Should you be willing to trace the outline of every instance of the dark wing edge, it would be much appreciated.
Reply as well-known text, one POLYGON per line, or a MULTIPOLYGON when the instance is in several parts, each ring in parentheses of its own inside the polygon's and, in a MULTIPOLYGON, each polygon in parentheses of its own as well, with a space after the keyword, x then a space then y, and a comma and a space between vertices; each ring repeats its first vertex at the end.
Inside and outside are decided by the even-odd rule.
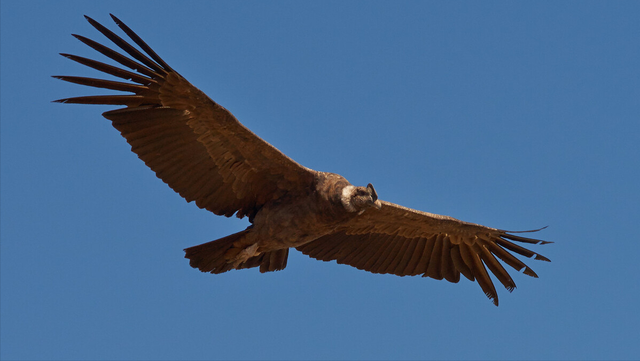
POLYGON ((538 277, 534 271, 508 251, 525 257, 549 262, 547 258, 512 242, 513 241, 531 244, 546 244, 551 242, 515 235, 510 232, 461 221, 454 218, 419 211, 382 201, 382 208, 378 210, 370 210, 355 218, 335 233, 324 236, 297 248, 302 253, 322 261, 336 260, 338 264, 346 264, 368 272, 409 276, 421 275, 439 280, 445 279, 450 282, 457 283, 461 274, 471 281, 477 281, 486 296, 498 306, 498 295, 487 268, 510 293, 517 286, 503 264, 532 277, 538 277))
POLYGON ((58 79, 86 86, 133 93, 125 94, 84 96, 55 100, 62 103, 121 105, 127 107, 102 113, 131 145, 133 151, 155 172, 157 176, 188 201, 219 215, 253 218, 262 205, 287 193, 304 190, 312 184, 315 171, 300 165, 242 125, 233 115, 192 85, 166 63, 136 34, 119 19, 111 15, 116 24, 140 47, 141 51, 90 17, 85 16, 89 23, 128 55, 124 55, 88 38, 73 34, 77 39, 125 68, 121 68, 79 56, 61 53, 65 57, 84 65, 128 82, 71 76, 53 76, 58 79))

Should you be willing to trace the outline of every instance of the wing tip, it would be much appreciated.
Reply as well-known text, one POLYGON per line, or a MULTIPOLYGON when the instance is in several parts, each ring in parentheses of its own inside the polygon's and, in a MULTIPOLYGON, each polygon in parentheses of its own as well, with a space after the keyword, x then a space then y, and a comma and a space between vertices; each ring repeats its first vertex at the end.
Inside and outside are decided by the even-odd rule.
POLYGON ((515 233, 531 233, 540 231, 545 229, 549 227, 548 225, 537 229, 528 230, 520 231, 506 231, 504 232, 515 233))
POLYGON ((92 18, 85 14, 86 15, 83 15, 86 20, 91 24, 94 25, 92 24, 97 22, 92 18))
POLYGON ((537 274, 530 268, 527 266, 528 267, 524 267, 524 271, 522 271, 522 273, 531 277, 535 278, 539 278, 537 274))
POLYGON ((496 294, 492 294, 487 292, 485 292, 485 294, 492 302, 496 307, 499 306, 499 302, 498 298, 496 294))
POLYGON ((531 244, 541 245, 555 243, 551 241, 548 241, 516 235, 513 233, 526 233, 537 232, 548 227, 546 226, 541 228, 533 230, 522 231, 518 231, 498 230, 502 233, 500 236, 509 240, 521 242, 531 244))
POLYGON ((115 23, 119 26, 123 23, 121 20, 111 13, 109 13, 110 16, 115 23))
POLYGON ((535 260, 539 260, 547 262, 552 262, 548 258, 539 254, 536 254, 534 258, 535 260))

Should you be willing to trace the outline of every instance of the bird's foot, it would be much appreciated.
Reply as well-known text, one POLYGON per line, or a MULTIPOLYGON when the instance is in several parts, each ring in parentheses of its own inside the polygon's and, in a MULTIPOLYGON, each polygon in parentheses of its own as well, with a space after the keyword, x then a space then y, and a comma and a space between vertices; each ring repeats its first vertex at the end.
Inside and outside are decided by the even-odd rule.
POLYGON ((257 248, 258 250, 258 245, 259 244, 255 243, 240 251, 232 260, 234 268, 236 268, 241 264, 245 262, 250 258, 255 256, 258 255, 257 248))

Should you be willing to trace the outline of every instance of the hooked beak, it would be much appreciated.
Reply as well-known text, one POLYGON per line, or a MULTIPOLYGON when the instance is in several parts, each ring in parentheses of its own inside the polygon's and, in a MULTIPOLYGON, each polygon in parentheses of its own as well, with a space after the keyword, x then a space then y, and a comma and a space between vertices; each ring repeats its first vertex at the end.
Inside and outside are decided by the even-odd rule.
POLYGON ((379 210, 380 208, 381 210, 382 205, 380 201, 376 199, 375 201, 370 202, 371 206, 379 210))
POLYGON ((382 206, 381 202, 378 200, 378 196, 376 191, 371 183, 370 182, 367 186, 367 190, 368 189, 371 196, 370 198, 370 202, 371 206, 379 210, 382 206))

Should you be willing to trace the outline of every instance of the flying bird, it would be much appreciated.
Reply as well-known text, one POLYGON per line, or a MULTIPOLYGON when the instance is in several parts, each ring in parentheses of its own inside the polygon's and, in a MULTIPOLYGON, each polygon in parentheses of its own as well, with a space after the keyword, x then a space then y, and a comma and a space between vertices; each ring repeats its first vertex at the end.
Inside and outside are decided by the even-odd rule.
POLYGON ((514 243, 545 244, 550 242, 520 236, 512 232, 461 221, 450 217, 419 211, 381 200, 372 185, 354 186, 338 174, 316 171, 300 165, 242 125, 230 112, 196 88, 158 56, 143 40, 119 19, 111 15, 118 27, 137 45, 139 49, 94 20, 85 16, 89 23, 125 53, 118 52, 84 36, 72 36, 124 67, 118 67, 83 57, 61 53, 64 57, 125 81, 119 81, 73 76, 53 76, 62 80, 87 86, 127 92, 123 94, 74 97, 55 101, 63 103, 120 105, 126 107, 102 113, 131 145, 132 151, 164 182, 187 200, 217 215, 247 217, 250 224, 245 230, 213 241, 184 249, 191 266, 205 272, 217 274, 231 270, 259 267, 260 272, 278 271, 286 267, 290 247, 321 261, 337 261, 369 272, 411 276, 417 275, 457 283, 461 275, 479 284, 485 294, 498 306, 498 295, 487 268, 508 291, 517 287, 502 263, 533 278, 537 274, 513 254, 549 262, 546 257, 514 243))

